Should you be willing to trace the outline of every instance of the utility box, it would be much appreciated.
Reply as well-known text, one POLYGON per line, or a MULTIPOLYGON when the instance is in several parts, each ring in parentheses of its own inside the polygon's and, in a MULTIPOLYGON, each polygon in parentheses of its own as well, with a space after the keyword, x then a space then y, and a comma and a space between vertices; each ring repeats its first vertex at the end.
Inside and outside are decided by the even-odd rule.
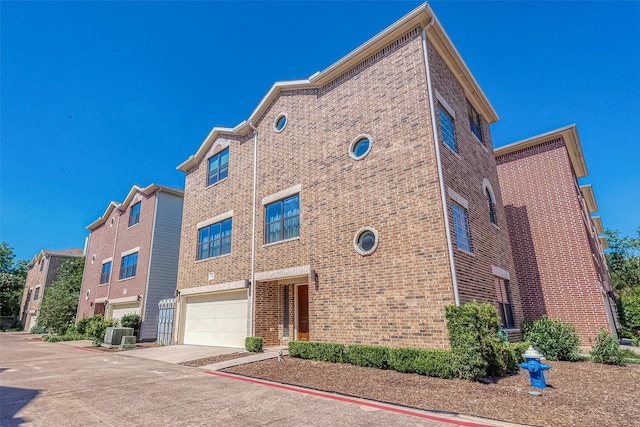
POLYGON ((135 349, 136 347, 136 337, 134 336, 123 336, 122 339, 121 343, 119 347, 119 350, 131 349, 135 349))
POLYGON ((120 345, 122 341, 122 337, 127 336, 133 336, 134 332, 133 328, 109 327, 105 331, 104 343, 110 345, 120 345))

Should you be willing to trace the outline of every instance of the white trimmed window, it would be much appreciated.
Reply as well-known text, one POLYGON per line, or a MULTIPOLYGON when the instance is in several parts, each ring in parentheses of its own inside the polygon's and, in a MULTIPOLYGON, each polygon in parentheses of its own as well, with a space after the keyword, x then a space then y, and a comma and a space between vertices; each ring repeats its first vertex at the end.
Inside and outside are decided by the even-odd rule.
POLYGON ((453 117, 449 113, 442 105, 438 105, 439 123, 439 133, 440 141, 449 147, 453 151, 457 153, 458 152, 457 147, 455 135, 454 121, 453 117))
POLYGON ((454 223, 456 241, 456 245, 458 248, 468 252, 472 252, 468 219, 467 210, 456 202, 452 200, 452 211, 454 223))

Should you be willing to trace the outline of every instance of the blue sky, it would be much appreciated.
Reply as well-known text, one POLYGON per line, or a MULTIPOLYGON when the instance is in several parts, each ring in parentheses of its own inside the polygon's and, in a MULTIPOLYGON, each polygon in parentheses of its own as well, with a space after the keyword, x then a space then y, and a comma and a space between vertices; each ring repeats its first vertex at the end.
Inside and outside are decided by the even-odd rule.
MULTIPOLYGON (((370 2, 1 2, 0 7, 1 30, 0 159, 0 238, 13 246, 18 257, 29 259, 42 248, 61 249, 83 245, 88 232, 85 227, 103 213, 111 200, 122 201, 133 184, 184 187, 184 174, 175 167, 196 151, 213 126, 234 126, 248 117, 275 81, 306 78, 330 65, 422 3, 416 1, 370 2)), ((432 1, 432 8, 501 118, 491 129, 496 147, 576 122, 590 175, 580 183, 593 185, 605 228, 619 229, 623 235, 633 235, 640 224, 640 59, 639 2, 484 2, 432 1)))

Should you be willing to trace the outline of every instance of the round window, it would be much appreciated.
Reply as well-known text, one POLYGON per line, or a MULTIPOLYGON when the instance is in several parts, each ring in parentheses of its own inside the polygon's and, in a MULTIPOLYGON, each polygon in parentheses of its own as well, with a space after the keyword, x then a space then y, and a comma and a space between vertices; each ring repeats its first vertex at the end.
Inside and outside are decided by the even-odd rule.
POLYGON ((354 240, 354 246, 356 251, 361 255, 368 255, 372 253, 376 250, 378 243, 378 234, 376 230, 370 227, 366 227, 359 230, 356 234, 354 240))
POLYGON ((91 259, 91 263, 93 264, 94 263, 96 258, 95 254, 94 254, 91 259))
POLYGON ((352 159, 357 160, 363 159, 369 152, 371 148, 371 137, 368 135, 360 135, 352 141, 350 146, 349 153, 352 159))
POLYGON ((114 224, 114 218, 111 218, 110 222, 110 226, 111 228, 114 224))
POLYGON ((87 290, 85 295, 85 299, 88 300, 90 295, 90 290, 87 290))
POLYGON ((287 123, 287 118, 286 114, 282 113, 276 118, 276 119, 274 123, 274 131, 279 132, 281 132, 285 127, 287 123))

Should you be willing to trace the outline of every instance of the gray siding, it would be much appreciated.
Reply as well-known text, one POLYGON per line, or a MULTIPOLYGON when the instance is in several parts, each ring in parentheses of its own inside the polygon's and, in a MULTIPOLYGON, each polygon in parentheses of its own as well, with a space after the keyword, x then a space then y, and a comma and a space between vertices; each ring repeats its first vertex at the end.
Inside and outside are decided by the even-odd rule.
POLYGON ((156 193, 157 201, 156 212, 151 252, 150 267, 145 302, 143 322, 140 333, 140 340, 156 340, 159 311, 158 304, 160 300, 174 297, 176 288, 180 239, 183 204, 183 198, 159 191, 156 193))

